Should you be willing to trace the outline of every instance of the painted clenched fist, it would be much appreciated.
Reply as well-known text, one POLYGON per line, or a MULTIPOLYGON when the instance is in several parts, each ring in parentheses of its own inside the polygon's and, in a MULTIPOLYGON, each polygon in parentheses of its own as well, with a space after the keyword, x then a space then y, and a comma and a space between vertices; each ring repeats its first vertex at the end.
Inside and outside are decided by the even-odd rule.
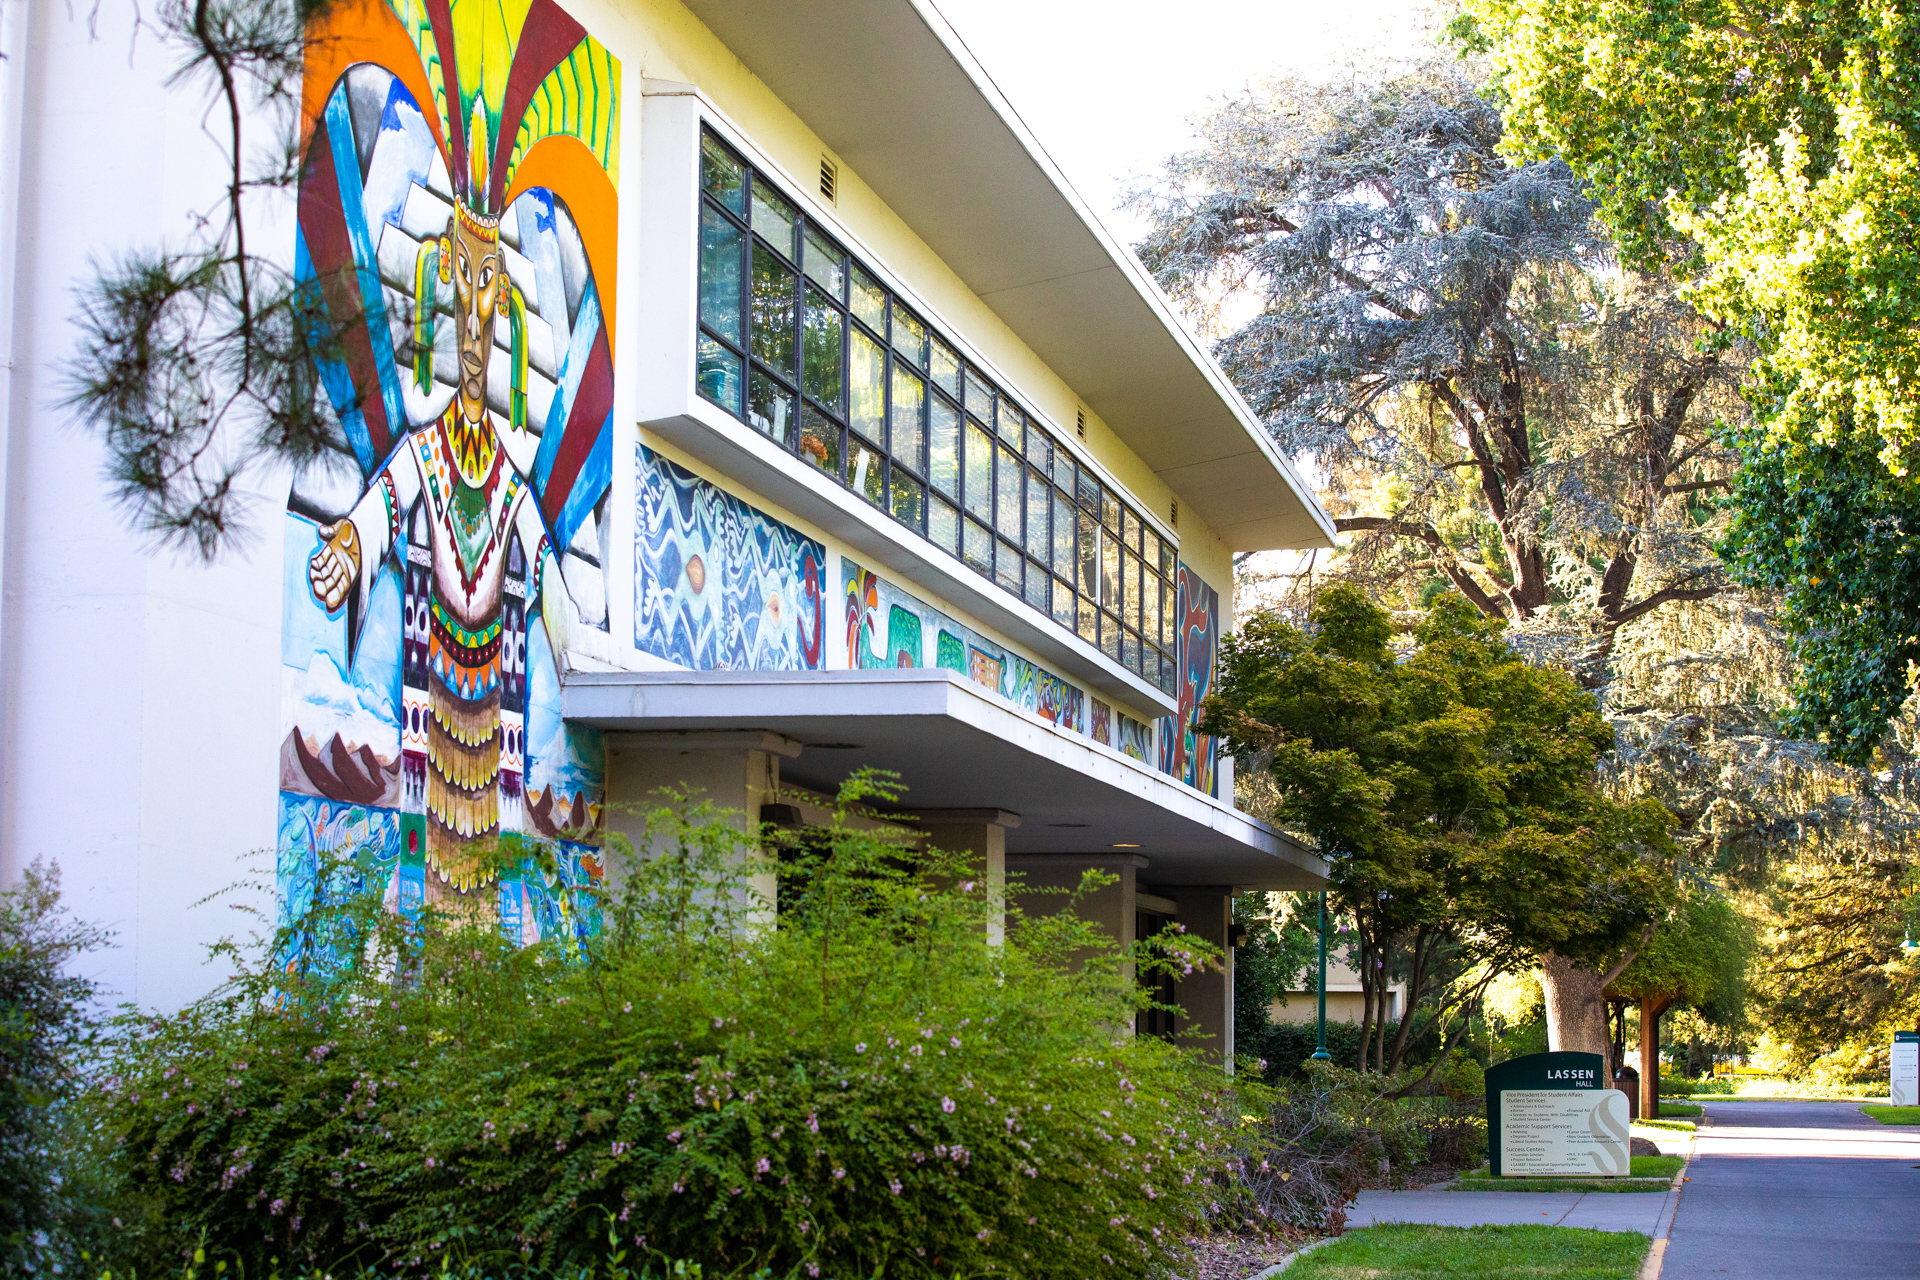
POLYGON ((311 590, 328 612, 332 612, 343 603, 360 570, 360 549, 355 527, 350 520, 343 520, 318 528, 320 545, 309 561, 308 572, 311 590))

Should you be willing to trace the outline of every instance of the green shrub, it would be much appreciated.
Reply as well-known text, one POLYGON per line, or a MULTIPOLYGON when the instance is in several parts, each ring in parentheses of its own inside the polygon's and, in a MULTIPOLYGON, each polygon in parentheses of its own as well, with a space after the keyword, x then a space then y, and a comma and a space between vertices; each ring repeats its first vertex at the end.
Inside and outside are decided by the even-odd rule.
POLYGON ((55 1271, 61 1262, 62 1221, 71 1214, 71 1188, 61 1176, 56 1152, 64 1145, 64 1105, 76 1091, 78 1058, 90 1042, 95 1027, 90 1011, 97 990, 92 980, 68 972, 70 961, 106 940, 102 932, 71 920, 59 906, 58 872, 36 861, 25 869, 19 883, 0 892, 0 1273, 20 1275, 55 1271))
MULTIPOLYGON (((603 1263, 612 1236, 637 1259, 694 1258, 708 1275, 1087 1277, 1161 1275, 1179 1258, 1181 1237, 1222 1198, 1213 1114, 1226 1103, 1224 1078, 1156 1039, 1125 1034, 1141 996, 1120 981, 1112 944, 1073 914, 1008 918, 1004 946, 984 941, 991 895, 967 856, 914 851, 901 830, 863 830, 849 812, 869 791, 855 782, 832 823, 773 857, 726 815, 681 803, 649 815, 643 849, 618 887, 573 905, 603 922, 589 942, 507 946, 492 926, 444 913, 401 919, 349 892, 327 894, 229 987, 173 1016, 127 1020, 93 1119, 99 1176, 124 1227, 113 1238, 121 1267, 176 1268, 196 1247, 262 1276, 275 1264, 417 1273, 476 1263, 566 1269, 603 1263), (750 877, 777 865, 783 883, 777 924, 750 877)), ((1205 948, 1169 933, 1164 951, 1134 961, 1185 970, 1214 961, 1205 948)))

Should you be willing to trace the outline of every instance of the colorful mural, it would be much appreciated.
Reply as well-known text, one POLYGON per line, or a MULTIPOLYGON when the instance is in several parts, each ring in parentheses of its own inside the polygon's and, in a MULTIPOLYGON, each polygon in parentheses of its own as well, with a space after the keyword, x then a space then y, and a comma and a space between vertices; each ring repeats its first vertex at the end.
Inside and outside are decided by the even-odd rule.
POLYGON ((1183 562, 1178 567, 1176 606, 1179 675, 1177 716, 1159 721, 1157 754, 1161 771, 1217 798, 1218 741, 1213 737, 1198 733, 1194 727, 1204 699, 1209 696, 1218 644, 1219 598, 1217 593, 1183 562))
POLYGON ((1154 765, 1157 759, 1153 752, 1153 731, 1151 727, 1133 719, 1123 713, 1116 713, 1114 718, 1116 734, 1115 749, 1145 764, 1154 765))
POLYGON ((1075 732, 1084 733, 1083 709, 1086 699, 1082 690, 951 618, 843 555, 841 559, 849 660, 851 668, 907 667, 951 669, 990 689, 1009 702, 1075 732))
POLYGON ((642 445, 637 448, 635 645, 643 651, 694 670, 817 670, 824 664, 824 590, 826 551, 821 545, 642 445))
POLYGON ((1112 746, 1112 710, 1109 704, 1096 698, 1091 700, 1090 735, 1094 740, 1104 745, 1112 746))
POLYGON ((612 322, 600 305, 614 286, 620 65, 552 0, 345 0, 310 29, 301 105, 303 154, 295 248, 296 277, 311 290, 322 383, 352 454, 333 469, 311 467, 290 493, 286 531, 280 881, 283 911, 324 890, 322 866, 344 857, 399 909, 456 896, 493 914, 513 937, 585 925, 569 915, 564 888, 595 876, 605 771, 599 734, 562 723, 556 659, 574 628, 605 628, 604 506, 611 478, 612 322), (502 870, 482 849, 519 835, 544 837, 558 853, 502 870))

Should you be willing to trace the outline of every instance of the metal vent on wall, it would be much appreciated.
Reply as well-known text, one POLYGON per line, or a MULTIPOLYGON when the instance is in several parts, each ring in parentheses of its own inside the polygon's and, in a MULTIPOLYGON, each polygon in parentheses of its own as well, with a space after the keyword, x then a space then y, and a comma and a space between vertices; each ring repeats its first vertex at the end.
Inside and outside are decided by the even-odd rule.
POLYGON ((1179 519, 1179 507, 1177 498, 1170 500, 1169 521, 1169 527, 1176 530, 1178 529, 1179 519))
POLYGON ((837 166, 829 157, 822 155, 820 165, 820 178, 819 187, 821 196, 830 203, 836 202, 837 178, 837 166))
POLYGON ((1086 421, 1084 409, 1077 410, 1076 428, 1078 437, 1083 440, 1086 438, 1086 421))

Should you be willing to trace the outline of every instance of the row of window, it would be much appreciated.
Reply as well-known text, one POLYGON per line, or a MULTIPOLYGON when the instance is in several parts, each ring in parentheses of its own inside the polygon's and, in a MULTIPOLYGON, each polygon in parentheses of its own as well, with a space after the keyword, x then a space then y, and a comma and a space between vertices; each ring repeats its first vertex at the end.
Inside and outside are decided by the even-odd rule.
POLYGON ((871 502, 1170 694, 1176 688, 1175 548, 1020 408, 758 172, 711 133, 703 133, 696 382, 701 395, 765 433, 871 502))

